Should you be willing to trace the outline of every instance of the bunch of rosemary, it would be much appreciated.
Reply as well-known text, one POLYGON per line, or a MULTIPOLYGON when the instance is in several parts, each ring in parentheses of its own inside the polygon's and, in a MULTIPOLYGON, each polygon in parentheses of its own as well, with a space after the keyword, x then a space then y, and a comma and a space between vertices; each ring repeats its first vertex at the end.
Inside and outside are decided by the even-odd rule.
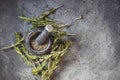
POLYGON ((63 40, 63 36, 73 35, 75 34, 68 34, 67 32, 63 31, 62 30, 63 27, 71 26, 69 24, 65 24, 65 25, 59 23, 49 18, 49 15, 53 13, 59 8, 63 6, 64 5, 62 5, 45 12, 43 12, 42 15, 37 18, 33 18, 33 19, 23 16, 19 16, 19 18, 23 19, 23 20, 31 23, 32 24, 32 28, 31 29, 44 25, 52 25, 54 27, 54 31, 52 33, 54 37, 54 42, 52 46, 52 51, 48 54, 47 54, 40 56, 34 55, 29 53, 27 49, 26 48, 25 43, 24 39, 25 41, 25 36, 24 36, 19 32, 15 32, 15 34, 16 42, 10 46, 6 47, 3 48, 3 50, 10 48, 14 48, 14 49, 27 63, 33 67, 32 69, 32 73, 35 75, 41 75, 41 79, 44 80, 50 80, 51 75, 52 75, 54 70, 58 67, 57 65, 60 61, 63 55, 65 55, 70 45, 70 41, 68 40, 63 40))

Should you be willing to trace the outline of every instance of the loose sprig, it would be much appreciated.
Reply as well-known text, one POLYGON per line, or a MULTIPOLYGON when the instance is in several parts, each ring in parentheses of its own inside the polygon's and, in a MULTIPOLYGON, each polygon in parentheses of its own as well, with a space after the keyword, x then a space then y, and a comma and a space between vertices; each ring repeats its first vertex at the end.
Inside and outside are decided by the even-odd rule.
POLYGON ((25 43, 25 36, 21 35, 21 33, 19 32, 15 32, 15 34, 16 42, 10 46, 2 48, 3 50, 11 48, 15 48, 14 49, 28 64, 32 66, 32 73, 35 75, 41 75, 42 80, 50 80, 50 78, 54 71, 58 66, 57 65, 60 61, 63 55, 64 56, 66 54, 68 49, 70 45, 70 41, 68 40, 63 40, 63 37, 66 36, 74 35, 76 34, 71 34, 66 32, 61 29, 62 28, 70 26, 70 24, 62 24, 57 22, 52 19, 49 18, 49 15, 53 13, 59 8, 63 6, 64 5, 62 5, 45 12, 43 12, 42 15, 37 18, 30 18, 23 16, 19 16, 19 18, 24 20, 25 21, 30 22, 32 24, 32 28, 31 29, 41 26, 46 25, 52 25, 54 27, 54 31, 52 33, 54 37, 54 42, 52 46, 52 51, 48 54, 39 56, 31 54, 31 52, 30 54, 26 48, 25 43))

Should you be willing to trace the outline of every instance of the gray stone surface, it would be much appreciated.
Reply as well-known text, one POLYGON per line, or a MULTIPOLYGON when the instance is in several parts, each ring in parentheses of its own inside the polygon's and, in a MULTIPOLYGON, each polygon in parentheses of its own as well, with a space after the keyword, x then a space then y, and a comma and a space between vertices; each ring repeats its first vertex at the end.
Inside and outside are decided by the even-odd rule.
MULTIPOLYGON (((67 23, 72 23, 72 27, 65 29, 69 32, 78 34, 78 36, 76 37, 69 37, 70 40, 74 42, 74 46, 71 47, 68 53, 63 59, 59 65, 58 69, 57 69, 52 77, 52 80, 120 80, 120 61, 119 63, 120 55, 120 23, 120 0, 0 0, 0 48, 4 47, 4 46, 12 44, 14 42, 14 38, 13 33, 16 31, 20 31, 24 33, 30 26, 31 25, 25 22, 24 22, 17 17, 22 14, 23 14, 29 17, 36 17, 40 15, 38 14, 49 9, 64 3, 64 7, 60 8, 55 14, 51 15, 51 17, 60 22, 67 23), (84 18, 84 19, 80 21, 76 21, 75 18, 83 14, 84 18)), ((0 51, 0 80, 39 80, 39 78, 34 76, 30 73, 31 69, 31 67, 26 64, 19 56, 19 55, 12 50, 7 50, 9 51, 0 51)))

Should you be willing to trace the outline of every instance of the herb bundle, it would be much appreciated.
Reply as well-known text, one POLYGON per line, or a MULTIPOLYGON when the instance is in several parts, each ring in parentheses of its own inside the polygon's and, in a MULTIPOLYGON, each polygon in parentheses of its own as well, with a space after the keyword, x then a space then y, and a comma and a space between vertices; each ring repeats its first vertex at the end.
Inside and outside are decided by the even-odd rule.
POLYGON ((26 48, 25 43, 25 36, 21 35, 23 34, 19 32, 15 32, 14 34, 16 39, 15 43, 10 46, 6 47, 3 48, 3 50, 11 48, 15 48, 14 49, 26 62, 27 63, 32 66, 32 73, 35 75, 40 75, 42 80, 51 80, 50 78, 54 71, 58 66, 57 65, 60 61, 63 55, 64 56, 66 54, 68 49, 70 45, 70 41, 68 40, 63 40, 63 37, 66 36, 74 35, 75 34, 71 34, 66 32, 62 30, 62 28, 70 26, 70 24, 62 24, 57 22, 52 19, 49 18, 49 15, 53 13, 59 8, 63 6, 64 5, 62 5, 45 12, 43 12, 42 15, 37 18, 30 18, 23 16, 19 16, 19 18, 24 20, 25 21, 30 22, 32 25, 31 29, 36 28, 40 26, 47 25, 52 25, 54 27, 54 31, 52 33, 54 37, 54 43, 53 43, 51 52, 48 54, 38 56, 30 53, 26 48))

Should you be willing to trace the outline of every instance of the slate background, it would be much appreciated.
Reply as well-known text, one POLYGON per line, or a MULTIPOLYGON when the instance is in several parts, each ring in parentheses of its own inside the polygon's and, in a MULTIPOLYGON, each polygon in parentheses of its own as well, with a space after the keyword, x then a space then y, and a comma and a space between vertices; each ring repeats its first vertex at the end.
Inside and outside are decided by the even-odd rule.
MULTIPOLYGON (((65 29, 65 30, 69 32, 78 34, 78 36, 76 37, 69 37, 70 40, 74 42, 74 46, 70 48, 68 53, 63 59, 59 65, 59 68, 57 69, 52 77, 52 80, 120 80, 120 61, 119 63, 120 57, 120 4, 120 0, 0 0, 0 48, 4 47, 4 46, 12 44, 14 41, 14 32, 17 31, 21 31, 23 34, 31 25, 25 22, 24 22, 17 17, 22 14, 23 14, 29 17, 38 17, 41 12, 46 11, 52 8, 61 4, 64 4, 64 7, 60 8, 56 13, 50 16, 52 18, 60 22, 67 23, 72 23, 72 27, 65 29), (75 18, 79 16, 84 15, 84 19, 80 21, 76 21, 75 18)), ((26 64, 19 56, 19 55, 12 50, 8 50, 10 51, 0 51, 0 80, 39 80, 39 77, 37 77, 33 76, 30 72, 31 71, 31 67, 26 64)))

